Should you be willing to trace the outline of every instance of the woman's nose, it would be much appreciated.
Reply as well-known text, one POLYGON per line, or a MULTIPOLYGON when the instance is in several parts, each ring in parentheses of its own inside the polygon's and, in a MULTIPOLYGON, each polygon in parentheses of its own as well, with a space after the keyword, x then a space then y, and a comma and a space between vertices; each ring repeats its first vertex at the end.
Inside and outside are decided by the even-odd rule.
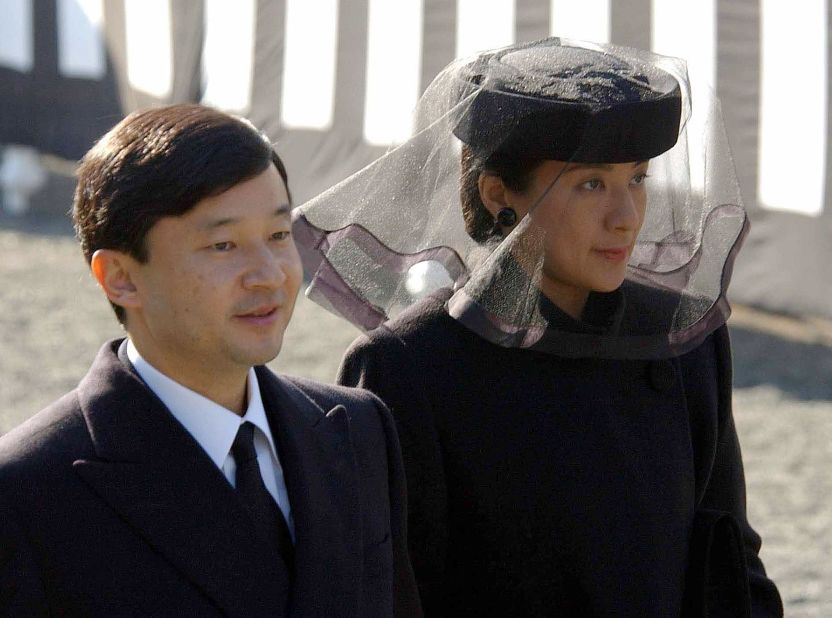
POLYGON ((633 192, 628 188, 611 192, 610 197, 610 203, 607 210, 607 226, 613 230, 629 232, 638 229, 641 220, 639 204, 639 196, 633 195, 633 192))

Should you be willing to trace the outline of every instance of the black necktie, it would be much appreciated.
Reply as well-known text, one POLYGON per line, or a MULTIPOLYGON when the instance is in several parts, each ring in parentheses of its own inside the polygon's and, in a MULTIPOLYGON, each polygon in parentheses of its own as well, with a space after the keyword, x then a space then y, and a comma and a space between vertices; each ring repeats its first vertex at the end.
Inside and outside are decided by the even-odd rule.
POLYGON ((262 479, 254 445, 254 424, 245 421, 240 427, 231 449, 237 467, 235 479, 236 488, 260 535, 283 559, 290 573, 293 573, 294 548, 286 521, 280 509, 268 491, 262 479))

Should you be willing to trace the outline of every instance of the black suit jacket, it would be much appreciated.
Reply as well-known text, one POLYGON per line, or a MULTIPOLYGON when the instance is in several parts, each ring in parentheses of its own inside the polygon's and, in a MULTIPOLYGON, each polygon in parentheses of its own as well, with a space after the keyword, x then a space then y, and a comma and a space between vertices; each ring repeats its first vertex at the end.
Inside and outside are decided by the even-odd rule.
POLYGON ((256 369, 264 404, 279 450, 295 524, 297 561, 292 579, 277 556, 269 555, 257 538, 237 494, 208 456, 137 376, 118 340, 105 345, 79 387, 0 439, 0 609, 8 615, 149 616, 275 616, 358 617, 420 614, 418 598, 406 552, 405 491, 398 441, 388 410, 370 393, 277 376, 262 366, 256 369))
POLYGON ((445 297, 439 295, 405 311, 399 317, 358 339, 346 355, 339 380, 373 390, 390 408, 399 428, 408 484, 410 553, 426 616, 582 616, 743 616, 742 605, 750 605, 753 616, 782 616, 781 601, 758 556, 760 538, 747 522, 742 461, 731 409, 731 362, 727 331, 723 326, 690 353, 673 359, 649 361, 570 358, 493 345, 452 319, 443 308, 445 297))

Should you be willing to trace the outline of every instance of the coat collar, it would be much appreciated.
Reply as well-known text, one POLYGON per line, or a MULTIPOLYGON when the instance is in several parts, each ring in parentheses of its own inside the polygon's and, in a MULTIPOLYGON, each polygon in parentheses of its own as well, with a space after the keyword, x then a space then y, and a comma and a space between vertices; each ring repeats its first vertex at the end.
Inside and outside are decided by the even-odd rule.
POLYGON ((263 367, 257 367, 257 373, 265 408, 277 440, 289 496, 293 511, 296 537, 295 557, 297 578, 294 583, 293 605, 296 615, 358 616, 363 552, 361 533, 361 518, 357 463, 350 434, 348 410, 338 404, 327 413, 295 384, 272 373, 263 367))
MULTIPOLYGON (((105 344, 78 389, 80 404, 98 459, 75 461, 77 473, 152 546, 229 615, 275 615, 291 601, 287 597, 289 575, 278 558, 268 554, 247 523, 247 516, 234 490, 198 444, 145 385, 130 365, 121 340, 105 344)), ((314 614, 315 595, 330 591, 347 599, 346 607, 357 607, 357 580, 361 557, 360 520, 355 463, 349 436, 346 411, 340 405, 327 414, 297 388, 263 368, 257 370, 269 420, 277 437, 295 521, 297 541, 293 615, 314 614)))

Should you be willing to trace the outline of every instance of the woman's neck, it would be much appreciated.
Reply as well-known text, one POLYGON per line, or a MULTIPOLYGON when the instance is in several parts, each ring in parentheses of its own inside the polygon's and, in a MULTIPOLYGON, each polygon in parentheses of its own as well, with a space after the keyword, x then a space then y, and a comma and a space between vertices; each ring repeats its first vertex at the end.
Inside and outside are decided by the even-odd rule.
POLYGON ((556 306, 562 311, 575 320, 580 321, 589 296, 589 290, 575 287, 547 277, 544 273, 541 278, 540 287, 542 293, 556 306))

